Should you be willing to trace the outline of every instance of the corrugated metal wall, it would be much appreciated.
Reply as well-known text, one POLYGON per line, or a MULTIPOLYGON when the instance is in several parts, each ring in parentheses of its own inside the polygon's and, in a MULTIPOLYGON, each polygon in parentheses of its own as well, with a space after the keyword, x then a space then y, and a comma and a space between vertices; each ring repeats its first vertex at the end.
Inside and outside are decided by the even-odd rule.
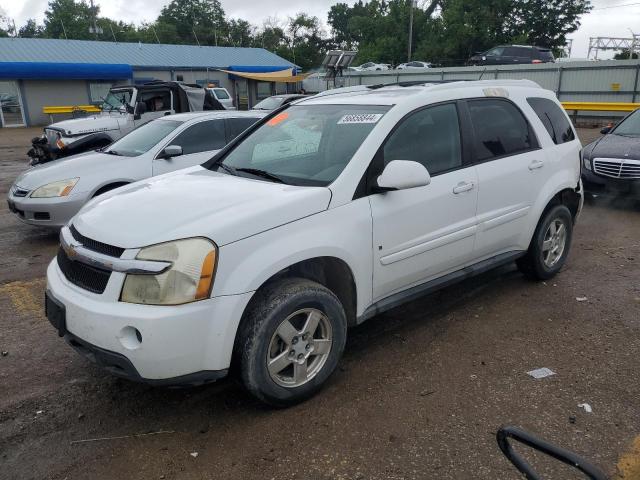
MULTIPOLYGON (((616 61, 608 61, 560 62, 552 64, 474 67, 435 68, 421 71, 411 70, 398 70, 367 72, 350 72, 336 79, 335 87, 374 84, 383 84, 417 80, 434 81, 505 79, 528 79, 536 82, 544 88, 555 91, 561 101, 618 102, 640 102, 640 60, 626 60, 616 61)), ((321 76, 315 76, 303 82, 303 87, 309 92, 323 91, 327 89, 327 81, 321 76)), ((330 89, 334 85, 330 81, 330 89)))

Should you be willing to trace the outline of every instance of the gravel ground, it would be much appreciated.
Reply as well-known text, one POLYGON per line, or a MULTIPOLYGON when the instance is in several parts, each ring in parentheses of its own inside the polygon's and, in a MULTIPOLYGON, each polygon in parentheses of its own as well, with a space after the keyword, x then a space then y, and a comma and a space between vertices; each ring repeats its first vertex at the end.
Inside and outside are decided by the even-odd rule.
MULTIPOLYGON (((89 364, 59 339, 42 314, 45 265, 56 254, 57 234, 20 224, 0 202, 0 350, 8 353, 0 357, 0 479, 428 479, 520 479, 496 447, 495 432, 502 423, 520 426, 558 445, 575 450, 616 478, 640 478, 640 336, 640 211, 636 205, 596 202, 586 206, 577 226, 568 264, 554 280, 544 283, 527 282, 513 267, 504 267, 380 315, 350 332, 346 352, 338 370, 325 390, 313 399, 288 410, 271 410, 254 401, 234 381, 227 380, 211 386, 181 390, 156 389, 116 379, 89 364), (550 367, 557 375, 536 381, 525 373, 538 367, 550 367), (594 408, 590 414, 577 406, 586 402, 594 408)), ((24 155, 28 141, 38 130, 0 129, 0 194, 5 195, 15 176, 28 165, 24 155)), ((550 479, 584 478, 547 459, 533 456, 534 462, 550 479)), ((597 130, 580 130, 584 144, 597 136, 597 130)))

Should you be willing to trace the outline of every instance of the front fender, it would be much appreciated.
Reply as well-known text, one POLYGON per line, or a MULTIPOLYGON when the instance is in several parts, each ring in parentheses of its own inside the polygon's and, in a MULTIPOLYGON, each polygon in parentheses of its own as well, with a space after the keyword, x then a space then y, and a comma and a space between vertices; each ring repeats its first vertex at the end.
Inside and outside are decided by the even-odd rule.
POLYGON ((369 202, 367 198, 362 198, 345 205, 316 214, 241 240, 222 246, 219 252, 218 268, 213 288, 213 296, 232 295, 256 291, 273 276, 287 267, 305 260, 321 257, 335 257, 346 263, 350 269, 355 283, 357 299, 357 315, 361 314, 371 302, 372 290, 372 222, 369 202))

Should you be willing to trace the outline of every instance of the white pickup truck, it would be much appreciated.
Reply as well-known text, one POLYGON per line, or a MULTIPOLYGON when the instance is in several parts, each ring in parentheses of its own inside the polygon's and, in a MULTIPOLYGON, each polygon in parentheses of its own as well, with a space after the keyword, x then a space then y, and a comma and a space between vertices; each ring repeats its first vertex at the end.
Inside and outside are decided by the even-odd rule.
POLYGON ((305 99, 286 105, 252 126, 206 164, 128 185, 92 200, 61 231, 61 249, 47 271, 46 316, 67 342, 114 374, 157 385, 198 384, 226 376, 232 364, 248 390, 269 405, 286 406, 316 394, 335 369, 345 347, 347 328, 393 307, 461 279, 513 261, 531 279, 549 279, 560 271, 569 253, 573 227, 583 203, 580 175, 580 142, 553 92, 528 81, 480 81, 434 85, 392 86, 305 99))
POLYGON ((179 82, 168 82, 156 81, 140 85, 127 85, 112 88, 103 100, 100 113, 58 122, 45 127, 43 135, 32 140, 32 147, 27 154, 32 158, 32 164, 44 163, 54 159, 105 147, 137 127, 159 117, 176 113, 206 110, 222 110, 226 108, 207 90, 197 85, 190 85, 179 82))

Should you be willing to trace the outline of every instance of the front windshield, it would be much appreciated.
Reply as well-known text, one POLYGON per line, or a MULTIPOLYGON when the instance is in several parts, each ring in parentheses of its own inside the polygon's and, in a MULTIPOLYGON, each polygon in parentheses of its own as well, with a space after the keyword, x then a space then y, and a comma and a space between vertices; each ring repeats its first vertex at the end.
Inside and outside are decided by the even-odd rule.
POLYGON ((143 125, 126 135, 108 147, 104 152, 116 155, 132 157, 138 156, 147 152, 170 133, 180 126, 184 122, 173 120, 160 119, 143 125))
POLYGON ((283 101, 283 97, 268 97, 255 105, 253 109, 262 110, 273 110, 281 106, 283 101))
POLYGON ((640 136, 640 110, 636 110, 636 111, 627 117, 623 122, 618 125, 612 133, 623 136, 640 136))
POLYGON ((103 98, 102 110, 105 111, 117 110, 124 106, 129 105, 131 100, 132 94, 132 90, 128 89, 122 90, 110 90, 105 98, 103 98))
POLYGON ((285 183, 296 185, 327 186, 338 177, 359 147, 390 107, 386 106, 356 105, 301 105, 294 105, 279 113, 259 127, 232 150, 221 161, 223 169, 237 173, 243 169, 260 170, 278 178, 285 183))

